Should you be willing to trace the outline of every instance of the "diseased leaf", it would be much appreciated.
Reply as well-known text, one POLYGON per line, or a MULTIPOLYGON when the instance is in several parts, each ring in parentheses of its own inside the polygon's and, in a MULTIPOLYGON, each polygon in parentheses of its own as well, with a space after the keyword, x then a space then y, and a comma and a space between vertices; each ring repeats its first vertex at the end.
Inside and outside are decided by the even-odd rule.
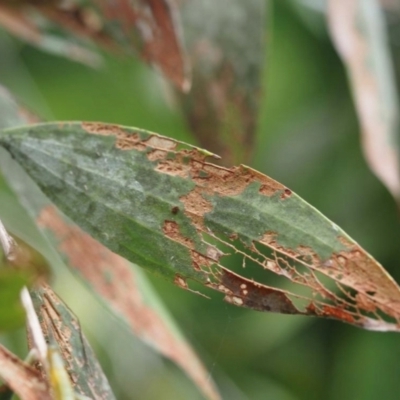
POLYGON ((42 26, 36 16, 31 17, 31 6, 26 11, 22 4, 0 4, 0 26, 6 30, 11 34, 28 43, 50 53, 66 57, 72 60, 91 66, 98 66, 101 61, 100 56, 94 51, 75 43, 71 40, 60 36, 51 34, 46 32, 46 28, 42 26))
POLYGON ((92 349, 83 334, 78 320, 68 308, 47 285, 43 285, 30 292, 47 343, 51 345, 56 345, 63 360, 75 393, 86 396, 91 399, 113 399, 115 398, 92 349))
MULTIPOLYGON (((92 291, 112 310, 113 314, 124 322, 133 333, 163 355, 178 364, 203 392, 206 397, 218 400, 219 396, 209 375, 169 314, 162 306, 161 302, 146 277, 142 273, 139 268, 113 253, 82 231, 51 205, 25 175, 15 168, 15 164, 3 160, 0 166, 21 202, 38 223, 44 236, 52 243, 67 266, 89 285, 92 291)), ((5 126, 29 121, 25 113, 21 113, 7 93, 0 91, 0 104, 12 104, 11 113, 16 118, 8 125, 6 120, 0 119, 0 126, 5 126)))
POLYGON ((0 345, 0 378, 7 383, 8 386, 23 400, 52 400, 48 385, 45 379, 41 376, 39 372, 35 370, 16 357, 14 354, 10 353, 7 349, 0 345))
MULTIPOLYGON (((149 344, 178 365, 188 374, 209 399, 218 399, 219 396, 210 379, 206 370, 190 347, 181 336, 176 333, 157 312, 147 305, 144 296, 144 289, 141 284, 140 271, 126 260, 109 250, 80 229, 66 220, 54 206, 49 205, 41 210, 38 216, 37 223, 52 236, 54 244, 69 266, 74 269, 89 286, 93 292, 97 293, 107 306, 112 308, 114 314, 123 320, 137 336, 149 344)), ((155 297, 152 292, 150 297, 155 297)))
POLYGON ((189 93, 178 93, 178 97, 191 130, 197 137, 202 147, 219 154, 226 165, 249 161, 253 150, 261 90, 261 77, 264 65, 266 41, 265 36, 267 0, 217 0, 187 0, 179 3, 184 36, 192 67, 192 87, 189 93))
POLYGON ((377 0, 329 0, 328 5, 328 20, 333 41, 348 71, 362 133, 362 142, 365 156, 372 170, 398 201, 400 198, 400 185, 399 144, 398 140, 399 128, 399 104, 396 92, 396 85, 382 12, 377 0))
POLYGON ((137 129, 97 123, 56 123, 2 131, 0 142, 13 156, 55 204, 95 238, 118 254, 186 289, 190 279, 223 293, 227 302, 256 310, 319 316, 338 319, 371 330, 400 330, 400 288, 377 262, 339 228, 284 186, 266 176, 243 165, 228 169, 206 162, 208 153, 155 134, 137 129), (243 268, 239 274, 226 268, 227 261, 241 257, 243 268), (269 283, 275 275, 281 278, 268 285, 255 281, 252 275, 264 276, 269 283), (284 286, 277 289, 278 281, 284 286))
POLYGON ((187 90, 190 84, 189 69, 181 45, 179 35, 179 23, 176 13, 174 1, 168 0, 135 0, 131 1, 123 0, 90 0, 82 2, 77 0, 66 2, 47 1, 32 3, 28 1, 13 2, 0 5, 0 24, 11 33, 45 50, 91 65, 99 65, 99 56, 84 44, 78 45, 66 34, 69 32, 81 38, 88 38, 105 49, 132 55, 134 51, 138 52, 142 59, 157 66, 165 75, 171 81, 182 90, 187 90), (61 35, 50 33, 59 27, 63 28, 65 32, 61 35))

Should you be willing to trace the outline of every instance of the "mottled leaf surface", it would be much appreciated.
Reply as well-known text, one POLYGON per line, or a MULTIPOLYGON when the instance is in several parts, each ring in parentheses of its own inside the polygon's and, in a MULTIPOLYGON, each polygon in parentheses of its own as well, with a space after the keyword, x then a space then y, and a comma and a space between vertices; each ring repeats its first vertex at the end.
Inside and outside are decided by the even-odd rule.
POLYGON ((267 26, 266 10, 268 1, 262 0, 218 0, 187 0, 180 2, 179 10, 181 15, 185 43, 192 66, 192 87, 190 92, 178 94, 178 97, 191 130, 196 136, 203 147, 220 155, 226 166, 249 161, 253 150, 261 90, 261 77, 264 66, 266 39, 265 27, 267 26))
POLYGON ((84 395, 92 399, 115 399, 115 398, 92 349, 84 336, 78 320, 75 316, 56 294, 47 285, 43 285, 30 292, 46 341, 51 345, 55 345, 64 361, 65 368, 73 385, 74 391, 78 394, 84 395))
MULTIPOLYGON (((181 367, 193 380, 209 399, 218 399, 219 396, 206 370, 185 340, 162 315, 147 304, 145 291, 150 289, 141 275, 136 266, 131 264, 125 259, 112 252, 65 218, 54 206, 49 205, 40 211, 37 220, 38 225, 52 236, 55 247, 61 253, 68 264, 90 288, 93 292, 98 294, 104 303, 112 309, 114 315, 118 317, 140 338, 181 367)), ((154 298, 155 293, 147 293, 147 297, 154 298)))
POLYGON ((26 364, 13 354, 8 351, 7 349, 0 345, 0 378, 23 400, 52 400, 48 385, 45 379, 41 376, 39 372, 26 364))
POLYGON ((68 2, 48 1, 29 2, 31 1, 7 2, 0 5, 0 24, 11 33, 45 50, 91 65, 97 65, 100 60, 94 49, 90 49, 84 41, 77 42, 77 38, 89 39, 106 49, 130 55, 137 53, 146 61, 155 65, 178 87, 183 90, 187 89, 190 83, 189 69, 182 50, 179 34, 179 22, 174 2, 170 0, 91 0, 83 1, 73 0, 68 2), (69 37, 70 33, 76 37, 69 37))
POLYGON ((397 285, 378 263, 338 227, 284 186, 245 165, 228 169, 207 162, 208 153, 146 131, 119 126, 95 123, 56 123, 2 131, 0 142, 23 167, 51 200, 84 229, 114 252, 171 281, 183 288, 189 288, 192 280, 223 293, 227 302, 257 310, 335 318, 367 329, 380 330, 399 330, 400 292, 397 285), (231 259, 238 259, 244 268, 232 272, 227 267, 231 259), (254 276, 260 276, 260 282, 253 280, 254 276))
MULTIPOLYGON (((0 168, 23 205, 35 220, 42 233, 54 247, 67 266, 80 277, 114 314, 118 318, 124 322, 135 335, 153 348, 179 365, 195 383, 208 399, 218 399, 219 395, 209 374, 162 303, 147 278, 137 266, 118 256, 94 240, 70 221, 51 204, 38 190, 31 180, 10 161, 2 160, 0 155, 0 168)), ((6 127, 30 121, 26 112, 22 111, 6 91, 0 91, 0 104, 9 107, 12 118, 0 119, 0 126, 6 127)))
POLYGON ((371 169, 386 186, 395 198, 399 201, 400 195, 400 176, 399 153, 399 104, 396 91, 396 85, 386 31, 384 17, 377 0, 331 0, 328 4, 328 20, 333 41, 347 69, 352 89, 362 133, 362 143, 366 159, 371 169))

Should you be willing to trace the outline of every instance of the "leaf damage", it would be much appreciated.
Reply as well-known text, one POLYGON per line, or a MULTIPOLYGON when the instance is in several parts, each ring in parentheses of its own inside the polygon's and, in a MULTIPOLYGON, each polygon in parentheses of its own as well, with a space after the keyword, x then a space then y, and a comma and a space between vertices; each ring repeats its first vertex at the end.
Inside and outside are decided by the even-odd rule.
POLYGON ((102 1, 92 0, 83 3, 77 0, 72 0, 67 2, 51 1, 32 2, 25 0, 8 2, 0 5, 0 24, 11 33, 30 43, 50 52, 55 52, 75 60, 94 66, 99 64, 100 58, 94 49, 90 49, 83 40, 81 45, 74 44, 75 39, 71 39, 68 35, 74 35, 81 39, 89 39, 107 50, 131 55, 135 50, 143 60, 158 67, 169 80, 180 90, 187 91, 190 86, 190 69, 181 43, 180 32, 180 23, 175 3, 170 0, 137 0, 129 2, 125 0, 102 1), (65 31, 64 36, 51 34, 47 31, 49 27, 61 27, 65 31), (48 21, 43 24, 43 17, 48 21), (36 18, 39 14, 42 18, 36 18))
MULTIPOLYGON (((31 127, 26 137, 24 131, 5 131, 0 141, 26 169, 50 198, 97 239, 121 255, 152 271, 162 275, 182 288, 190 289, 190 279, 224 294, 226 302, 257 310, 335 318, 367 329, 400 331, 400 289, 378 262, 334 224, 280 183, 246 166, 226 168, 208 162, 209 154, 198 149, 146 131, 103 124, 69 123, 62 126, 47 124, 31 127), (42 165, 52 165, 52 174, 47 181, 42 178, 42 165), (121 139, 130 144, 122 151, 121 139)), ((87 280, 99 280, 98 272, 87 280)))
POLYGON ((31 400, 51 400, 52 398, 47 381, 42 377, 38 371, 26 364, 17 357, 2 346, 0 344, 0 376, 5 383, 22 399, 31 400))
MULTIPOLYGON (((188 344, 180 337, 176 337, 173 332, 157 312, 145 303, 132 266, 124 259, 106 248, 75 226, 65 222, 57 210, 51 205, 42 210, 37 220, 40 226, 52 232, 58 242, 57 247, 68 261, 67 264, 83 277, 83 279, 101 298, 109 306, 127 323, 134 333, 165 356, 169 358, 179 365, 198 386, 208 399, 219 399, 219 395, 202 364, 188 344)), ((188 288, 184 278, 176 274, 175 284, 183 288, 188 288)), ((177 235, 175 224, 171 223, 165 228, 177 235)), ((51 310, 51 306, 46 309, 51 310)))

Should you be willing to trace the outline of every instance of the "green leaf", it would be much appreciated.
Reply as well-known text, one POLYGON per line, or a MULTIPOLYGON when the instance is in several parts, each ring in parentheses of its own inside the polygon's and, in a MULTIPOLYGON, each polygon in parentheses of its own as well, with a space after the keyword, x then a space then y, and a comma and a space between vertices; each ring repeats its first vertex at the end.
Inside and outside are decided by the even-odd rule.
POLYGON ((267 7, 269 2, 264 0, 220 0, 216 2, 212 0, 185 0, 180 6, 184 39, 192 68, 192 89, 187 93, 178 93, 178 97, 191 130, 198 139, 201 146, 220 155, 225 165, 233 165, 240 162, 249 162, 253 149, 261 92, 261 82, 266 50, 267 7))
POLYGON ((79 225, 111 250, 184 288, 188 288, 191 280, 225 294, 224 300, 235 305, 262 311, 309 315, 334 318, 371 330, 399 330, 400 310, 400 292, 398 286, 376 261, 338 227, 284 186, 264 175, 245 166, 223 168, 205 161, 209 153, 139 129, 96 123, 54 123, 4 130, 0 136, 0 142, 22 166, 50 199, 79 225), (238 257, 241 261, 240 275, 228 269, 227 265, 238 257), (274 285, 266 285, 254 280, 255 276, 274 285))
POLYGON ((28 274, 19 271, 7 270, 2 269, 0 272, 0 330, 2 331, 15 329, 22 326, 25 322, 25 313, 20 301, 20 293, 22 288, 32 282, 28 274))

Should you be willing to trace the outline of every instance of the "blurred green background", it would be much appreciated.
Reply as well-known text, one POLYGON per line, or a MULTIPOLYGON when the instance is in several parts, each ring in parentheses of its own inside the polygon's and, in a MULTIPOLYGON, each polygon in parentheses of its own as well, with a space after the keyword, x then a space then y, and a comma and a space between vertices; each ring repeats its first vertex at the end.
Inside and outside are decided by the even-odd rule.
MULTIPOLYGON (((396 280, 400 281, 398 261, 400 232, 398 211, 392 198, 367 167, 360 150, 359 129, 344 69, 329 40, 322 15, 286 0, 277 0, 268 19, 268 51, 264 76, 264 94, 258 128, 256 152, 252 166, 288 186, 340 226, 383 264, 396 280)), ((151 277, 163 300, 202 359, 219 387, 224 399, 260 399, 287 400, 340 399, 400 399, 400 338, 397 334, 368 332, 333 321, 301 317, 266 314, 236 308, 221 301, 222 295, 209 301, 151 277)), ((56 58, 25 45, 0 32, 0 80, 27 106, 46 120, 97 120, 140 127, 191 143, 195 143, 160 77, 143 63, 106 57, 102 69, 93 70, 61 58, 56 58)), ((57 266, 54 288, 78 316, 98 355, 118 399, 200 399, 201 395, 182 371, 131 336, 63 266, 57 266)), ((0 203, 0 216, 39 248, 44 247, 17 207, 5 215, 0 203)), ((2 337, 2 341, 23 357, 26 352, 23 330, 2 337)), ((0 200, 11 196, 2 182, 0 186, 0 200)))

